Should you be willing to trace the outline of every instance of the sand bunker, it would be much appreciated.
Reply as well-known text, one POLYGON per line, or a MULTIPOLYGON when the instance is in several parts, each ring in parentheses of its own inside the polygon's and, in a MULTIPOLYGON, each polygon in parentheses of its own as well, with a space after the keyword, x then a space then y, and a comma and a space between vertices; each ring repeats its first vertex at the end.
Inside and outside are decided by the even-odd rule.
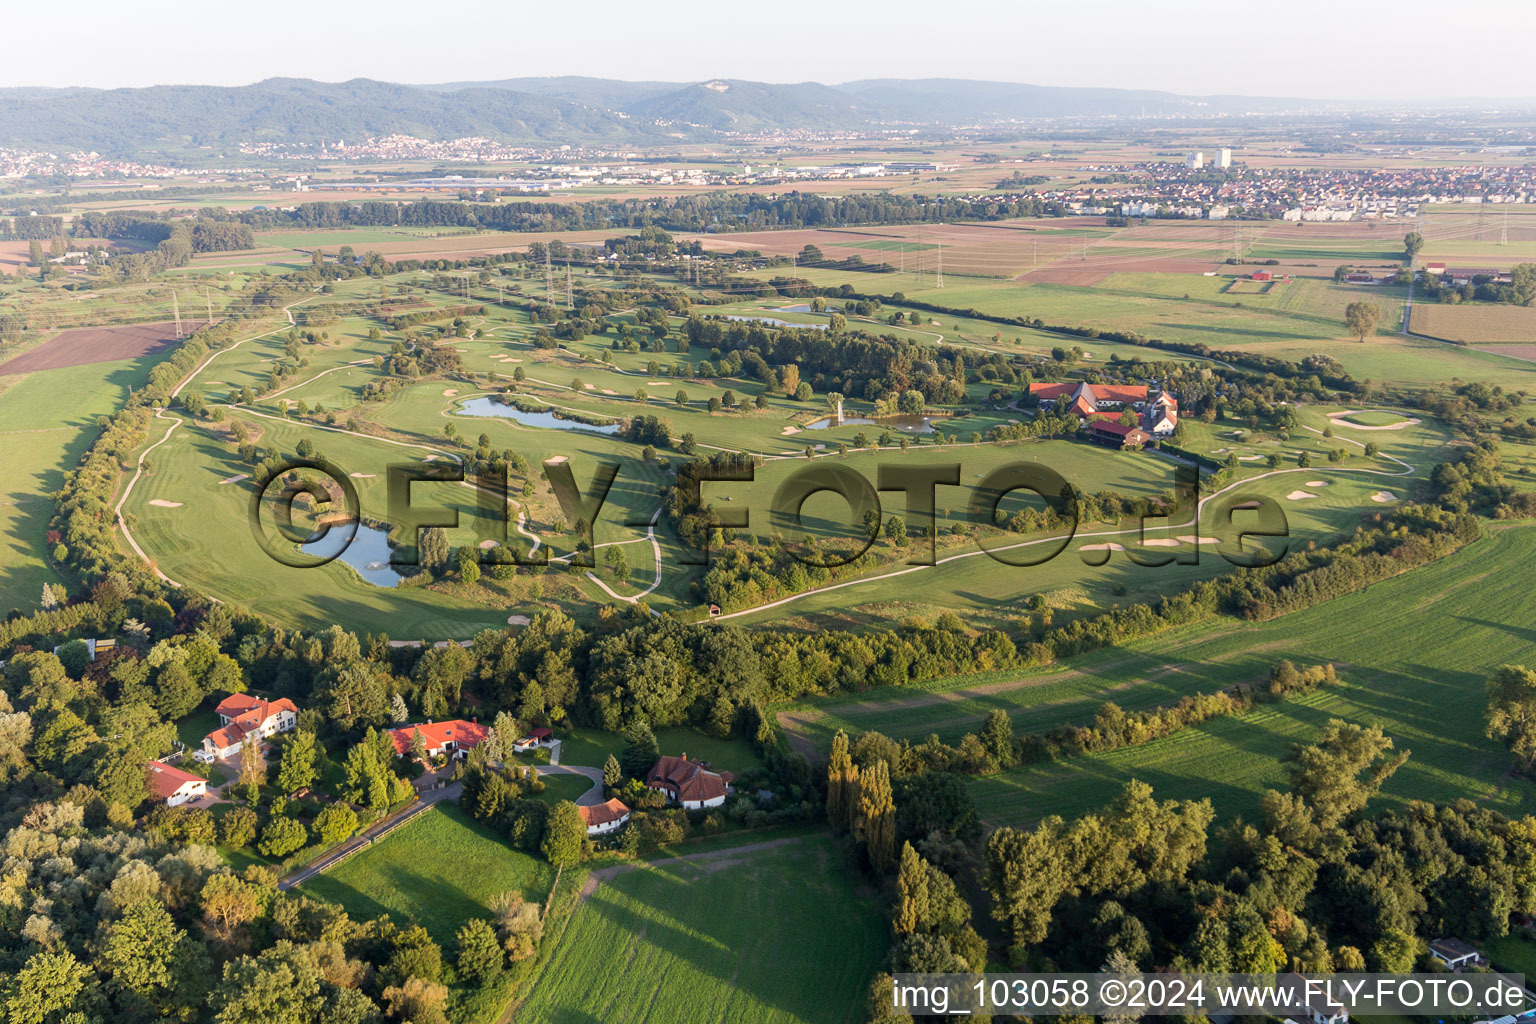
POLYGON ((1197 544, 1217 545, 1222 543, 1221 539, 1207 536, 1185 535, 1181 535, 1178 539, 1183 542, 1197 544))
POLYGON ((1175 547, 1179 546, 1181 542, 1177 539, 1173 538, 1152 538, 1141 541, 1144 546, 1155 547, 1175 547))
POLYGON ((669 382, 665 381, 654 380, 646 382, 646 386, 664 386, 669 382))
POLYGON ((1311 487, 1325 487, 1330 485, 1328 481, 1318 480, 1306 481, 1306 486, 1311 487))
POLYGON ((355 472, 348 475, 351 477, 361 479, 368 479, 375 478, 376 474, 355 472))
POLYGON ((218 482, 221 485, 228 485, 248 478, 249 474, 241 473, 226 478, 218 482))
POLYGON ((478 547, 481 550, 489 550, 497 547, 498 542, 493 539, 486 539, 479 542, 478 547))
POLYGON ((459 393, 457 389, 446 389, 441 393, 445 397, 449 397, 457 395, 459 393))
POLYGON ((619 393, 615 390, 609 389, 602 389, 602 394, 609 395, 616 395, 619 393))
POLYGON ((1085 545, 1078 550, 1085 551, 1125 551, 1124 546, 1118 543, 1103 543, 1099 544, 1085 545))
POLYGON ((1346 410, 1328 415, 1330 423, 1334 426, 1363 431, 1398 430, 1421 423, 1419 418, 1400 413, 1392 413, 1406 417, 1402 421, 1383 425, 1366 425, 1349 421, 1346 417, 1359 413, 1365 410, 1346 410))
POLYGON ((1287 495, 1287 500, 1303 500, 1317 497, 1318 495, 1311 492, 1300 490, 1294 490, 1287 495))
POLYGON ((513 614, 507 620, 508 625, 521 626, 531 625, 531 618, 527 616, 518 614, 513 614))
POLYGON ((183 503, 170 501, 161 499, 152 499, 147 502, 152 506, 166 508, 181 508, 183 503))
POLYGON ((1385 503, 1392 502, 1397 500, 1396 495, 1389 491, 1382 490, 1374 493, 1371 497, 1374 502, 1385 503))
POLYGON ((1257 510, 1263 507, 1263 503, 1258 500, 1251 500, 1232 505, 1233 510, 1257 510))
POLYGON ((1238 461, 1245 462, 1262 461, 1265 456, 1259 455, 1250 455, 1248 456, 1240 456, 1238 461))
POLYGON ((781 431, 781 435, 788 436, 799 432, 800 428, 793 426, 787 426, 781 431))

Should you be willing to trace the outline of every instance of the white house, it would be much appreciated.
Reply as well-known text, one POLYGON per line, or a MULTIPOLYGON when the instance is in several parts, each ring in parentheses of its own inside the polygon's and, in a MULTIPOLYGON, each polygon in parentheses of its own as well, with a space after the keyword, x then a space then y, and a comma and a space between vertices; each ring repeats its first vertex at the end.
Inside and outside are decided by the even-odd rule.
POLYGON ((196 759, 205 763, 234 756, 248 739, 257 743, 279 733, 291 730, 297 726, 297 707, 286 698, 271 701, 245 694, 233 694, 221 702, 215 710, 223 726, 205 736, 201 749, 195 753, 196 759))
POLYGON ((662 790, 673 800, 686 809, 695 810, 721 806, 725 801, 733 776, 729 773, 715 773, 705 768, 702 764, 689 760, 684 753, 681 757, 664 756, 659 759, 647 775, 646 783, 650 788, 662 790))
POLYGON ((206 780, 176 767, 158 762, 151 762, 146 765, 146 783, 153 799, 160 801, 171 807, 175 807, 205 796, 207 791, 206 780))
POLYGON ((1155 437, 1166 437, 1172 435, 1178 423, 1178 406, 1177 399, 1166 391, 1160 393, 1148 403, 1144 415, 1144 429, 1155 437))
POLYGON ((586 826, 587 836, 595 836, 609 833, 619 830, 630 818, 630 809, 616 798, 597 805, 578 805, 578 810, 586 826))
POLYGON ((1429 943, 1428 949, 1431 955, 1445 965, 1448 969, 1455 970, 1479 964, 1482 959, 1476 948, 1458 939, 1451 938, 1447 939, 1437 939, 1429 943))

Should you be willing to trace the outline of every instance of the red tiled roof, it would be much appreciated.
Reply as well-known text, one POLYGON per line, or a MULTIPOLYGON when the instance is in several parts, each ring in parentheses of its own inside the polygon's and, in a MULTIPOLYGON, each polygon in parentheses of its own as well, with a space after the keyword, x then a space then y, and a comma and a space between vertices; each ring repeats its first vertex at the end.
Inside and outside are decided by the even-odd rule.
POLYGON ((647 786, 665 789, 680 801, 702 801, 724 796, 726 792, 726 779, 721 775, 708 770, 698 763, 678 756, 662 756, 647 774, 647 786))
POLYGON ((215 747, 222 749, 241 743, 248 734, 257 730, 272 716, 284 711, 291 712, 296 715, 298 710, 291 700, 283 698, 271 702, 247 695, 236 694, 222 701, 216 710, 218 714, 232 719, 227 725, 210 733, 207 738, 215 747))
POLYGON ((541 727, 530 730, 529 736, 534 739, 541 740, 551 738, 553 734, 551 729, 546 727, 541 727))
POLYGON ((176 794, 187 782, 206 783, 204 779, 179 768, 158 762, 151 762, 146 765, 146 783, 151 793, 159 800, 165 800, 176 794))
POLYGON ((409 754, 412 746, 414 732, 421 731, 428 751, 439 749, 450 741, 456 743, 458 749, 468 749, 476 746, 485 739, 489 731, 488 727, 462 720, 452 720, 408 726, 390 732, 397 753, 402 756, 409 754))
POLYGON ((1128 426, 1112 421, 1095 421, 1089 428, 1093 431, 1103 433, 1111 433, 1121 437, 1126 437, 1134 432, 1145 433, 1139 426, 1128 426))
POLYGON ((613 798, 601 804, 592 806, 578 805, 578 810, 584 822, 588 827, 607 824, 611 822, 620 820, 630 813, 630 809, 620 800, 613 798))

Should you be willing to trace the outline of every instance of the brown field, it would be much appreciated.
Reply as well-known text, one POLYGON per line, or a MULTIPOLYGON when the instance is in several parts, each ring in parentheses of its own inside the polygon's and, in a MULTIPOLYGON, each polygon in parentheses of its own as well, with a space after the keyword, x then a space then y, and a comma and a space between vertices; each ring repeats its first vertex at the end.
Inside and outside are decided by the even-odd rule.
POLYGON ((1436 303, 1414 304, 1411 320, 1412 332, 1428 337, 1471 344, 1536 345, 1536 308, 1500 304, 1478 305, 1452 305, 1436 303))
MULTIPOLYGON (((176 342, 175 325, 170 322, 161 322, 68 330, 59 334, 29 351, 0 364, 0 375, 18 374, 132 358, 161 351, 176 342)), ((188 333, 201 325, 201 321, 183 321, 183 333, 188 333)))

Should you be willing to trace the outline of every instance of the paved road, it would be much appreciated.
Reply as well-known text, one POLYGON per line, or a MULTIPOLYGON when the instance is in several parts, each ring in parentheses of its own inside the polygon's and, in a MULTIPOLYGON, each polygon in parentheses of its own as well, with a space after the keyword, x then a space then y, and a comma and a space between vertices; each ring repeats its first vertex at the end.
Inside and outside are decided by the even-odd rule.
POLYGON ((297 887, 407 821, 445 800, 458 800, 463 784, 454 782, 441 788, 429 789, 421 792, 417 801, 399 813, 376 823, 361 833, 279 881, 278 888, 283 891, 297 887))

